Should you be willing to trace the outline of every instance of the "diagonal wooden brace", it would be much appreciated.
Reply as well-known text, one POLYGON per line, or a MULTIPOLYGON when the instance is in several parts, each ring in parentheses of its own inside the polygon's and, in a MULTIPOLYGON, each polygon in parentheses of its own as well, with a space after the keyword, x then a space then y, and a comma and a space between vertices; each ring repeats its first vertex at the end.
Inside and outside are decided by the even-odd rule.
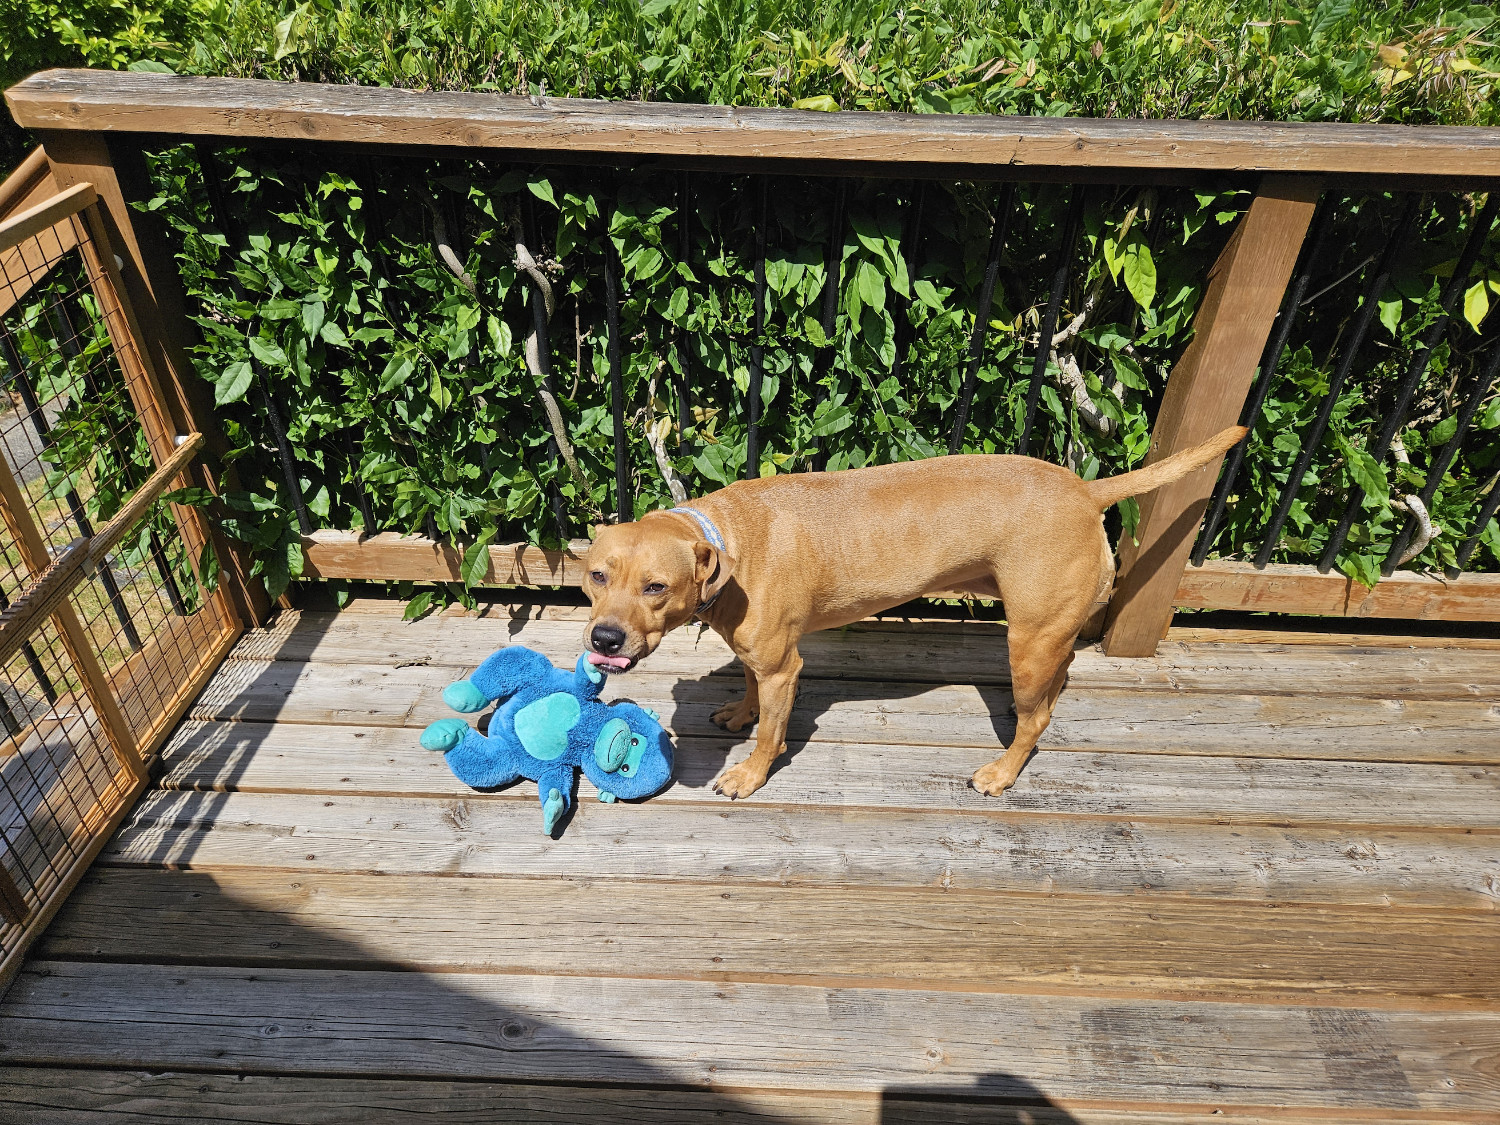
MULTIPOLYGON (((1211 271, 1206 291, 1194 321, 1194 336, 1170 374, 1153 431, 1146 465, 1200 443, 1238 420, 1316 206, 1321 184, 1313 177, 1267 176, 1211 271)), ((1151 656, 1171 621, 1174 599, 1222 461, 1217 460, 1186 477, 1140 498, 1140 518, 1133 543, 1127 536, 1119 546, 1120 573, 1106 617, 1105 652, 1112 656, 1151 656)))

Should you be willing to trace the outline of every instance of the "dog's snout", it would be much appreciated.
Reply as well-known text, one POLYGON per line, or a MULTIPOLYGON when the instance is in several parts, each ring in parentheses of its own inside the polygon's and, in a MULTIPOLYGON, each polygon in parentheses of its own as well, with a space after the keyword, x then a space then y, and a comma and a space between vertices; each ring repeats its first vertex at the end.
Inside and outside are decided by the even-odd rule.
POLYGON ((624 630, 612 625, 600 624, 594 626, 590 635, 590 639, 593 649, 602 655, 614 655, 618 653, 625 643, 626 637, 624 630))

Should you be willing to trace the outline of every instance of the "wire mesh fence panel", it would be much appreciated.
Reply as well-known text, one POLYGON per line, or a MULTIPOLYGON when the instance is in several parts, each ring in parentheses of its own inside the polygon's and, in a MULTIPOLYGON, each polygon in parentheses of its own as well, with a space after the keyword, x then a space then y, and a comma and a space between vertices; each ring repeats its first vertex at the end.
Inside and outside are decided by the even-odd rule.
POLYGON ((145 764, 237 635, 239 621, 219 591, 197 490, 184 488, 184 469, 202 442, 199 435, 174 435, 152 375, 136 345, 101 225, 91 203, 59 216, 49 227, 19 238, 18 219, 0 223, 0 502, 5 524, 0 538, 0 818, 5 844, 0 866, 0 981, 15 967, 21 953, 145 784, 145 764))

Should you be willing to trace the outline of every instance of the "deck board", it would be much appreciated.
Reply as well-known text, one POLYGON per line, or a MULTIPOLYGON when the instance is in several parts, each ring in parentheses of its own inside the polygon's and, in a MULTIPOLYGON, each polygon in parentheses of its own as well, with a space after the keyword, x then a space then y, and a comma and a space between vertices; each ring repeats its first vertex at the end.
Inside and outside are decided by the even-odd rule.
MULTIPOLYGON (((1500 767, 1231 757, 1226 754, 1205 755, 1039 750, 1014 786, 1000 803, 969 788, 968 777, 995 754, 995 747, 877 747, 855 742, 813 742, 779 762, 772 786, 753 797, 757 803, 945 810, 1049 812, 1117 817, 1190 819, 1242 824, 1331 824, 1500 830, 1500 767)), ((401 797, 476 798, 476 794, 452 775, 441 755, 422 751, 410 728, 197 721, 183 724, 165 752, 161 788, 209 791, 338 793, 401 797)), ((687 736, 678 740, 674 784, 652 800, 656 803, 715 800, 709 783, 724 766, 747 756, 751 742, 687 736)), ((496 799, 530 800, 526 785, 489 795, 496 799)), ((584 777, 577 788, 582 802, 594 800, 597 789, 584 777)))
POLYGON ((1500 1013, 1311 1008, 1134 999, 1130 1004, 1053 995, 1043 1004, 1023 995, 625 978, 144 965, 124 974, 114 965, 34 961, 23 969, 0 1011, 0 1063, 75 1065, 82 1059, 124 1068, 218 1067, 256 1072, 739 1086, 815 1089, 949 1091, 958 1086, 995 1098, 1042 1086, 1055 1098, 1153 1099, 1164 1085, 1182 1101, 1238 1100, 1258 1104, 1476 1112, 1495 1106, 1500 1091, 1500 1013), (149 1038, 136 1030, 143 1009, 158 1018, 149 1038))
POLYGON ((577 975, 585 973, 702 980, 855 981, 898 987, 1221 998, 1247 995, 1297 1004, 1461 1007, 1500 1001, 1500 927, 1483 915, 1258 904, 1129 899, 1101 910, 1098 899, 892 887, 873 897, 863 888, 702 884, 633 883, 621 888, 588 878, 444 878, 216 869, 208 873, 96 868, 53 926, 36 954, 45 959, 282 967, 369 968, 577 975))
POLYGON ((577 655, 584 616, 573 607, 499 606, 402 623, 394 603, 360 602, 341 615, 290 612, 241 641, 163 752, 158 778, 0 1003, 0 1122, 123 1121, 392 1122, 433 1115, 456 1121, 984 1122, 999 1125, 1285 1125, 1495 1121, 1500 1109, 1500 850, 1500 646, 1488 641, 1176 630, 1154 660, 1119 661, 1082 646, 1053 726, 1014 791, 992 800, 963 784, 1011 733, 1005 628, 988 622, 872 622, 808 639, 790 757, 751 801, 725 803, 707 783, 749 744, 708 724, 711 707, 739 691, 739 672, 717 637, 682 630, 641 670, 608 687, 659 709, 680 738, 676 783, 645 804, 599 805, 588 783, 560 839, 542 837, 533 785, 476 795, 415 743, 419 728, 445 714, 440 690, 504 642, 528 643, 562 663, 577 655))

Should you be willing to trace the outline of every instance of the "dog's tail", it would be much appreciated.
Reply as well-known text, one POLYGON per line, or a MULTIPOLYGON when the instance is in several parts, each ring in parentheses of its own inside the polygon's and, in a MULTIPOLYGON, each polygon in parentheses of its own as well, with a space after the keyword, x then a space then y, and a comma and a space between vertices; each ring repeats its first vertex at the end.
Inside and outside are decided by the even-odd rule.
POLYGON ((1247 428, 1233 425, 1198 446, 1172 455, 1150 466, 1117 476, 1087 482, 1086 486, 1091 497, 1102 511, 1124 499, 1149 492, 1178 479, 1216 459, 1245 437, 1247 428))

